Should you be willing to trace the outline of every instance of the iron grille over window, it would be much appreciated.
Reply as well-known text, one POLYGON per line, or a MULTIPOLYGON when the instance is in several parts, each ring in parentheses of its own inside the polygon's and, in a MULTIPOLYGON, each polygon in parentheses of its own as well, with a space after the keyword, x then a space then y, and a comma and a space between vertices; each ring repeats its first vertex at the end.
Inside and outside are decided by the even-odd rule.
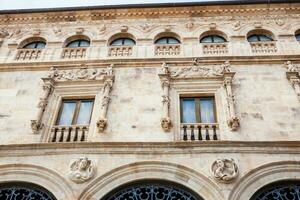
POLYGON ((112 194, 107 196, 104 200, 127 200, 131 199, 138 200, 192 200, 203 200, 203 199, 187 191, 175 186, 165 184, 157 183, 152 183, 148 184, 142 184, 131 186, 125 188, 115 192, 112 194))
POLYGON ((299 180, 298 182, 290 181, 292 182, 282 182, 269 185, 266 186, 259 190, 251 199, 252 200, 300 200, 300 184, 299 180))

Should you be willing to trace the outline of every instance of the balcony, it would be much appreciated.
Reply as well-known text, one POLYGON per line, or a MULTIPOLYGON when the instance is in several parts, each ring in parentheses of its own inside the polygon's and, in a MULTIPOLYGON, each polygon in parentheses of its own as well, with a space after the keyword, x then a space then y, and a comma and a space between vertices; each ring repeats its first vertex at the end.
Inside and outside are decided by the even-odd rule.
POLYGON ((180 44, 166 44, 160 45, 156 44, 155 47, 155 55, 158 56, 172 56, 179 55, 180 53, 180 44))
POLYGON ((123 46, 110 46, 108 50, 108 56, 111 57, 125 57, 132 56, 133 48, 133 46, 125 46, 121 45, 123 46))
POLYGON ((263 54, 269 53, 273 53, 277 52, 276 42, 274 41, 263 41, 265 42, 259 41, 261 42, 250 42, 251 47, 252 51, 252 53, 263 54))
POLYGON ((63 49, 61 57, 64 59, 77 59, 84 58, 86 55, 87 48, 85 47, 78 47, 74 48, 65 48, 63 49))
POLYGON ((54 126, 51 130, 49 142, 83 142, 87 140, 87 138, 89 127, 88 125, 84 126, 80 126, 76 125, 78 126, 54 126))
POLYGON ((28 60, 26 61, 33 60, 37 60, 39 59, 41 55, 42 49, 19 49, 16 56, 15 60, 28 60))
POLYGON ((214 123, 210 124, 206 124, 200 123, 190 124, 182 123, 180 126, 180 140, 183 141, 203 141, 220 140, 218 124, 214 123))
POLYGON ((204 56, 205 55, 214 55, 227 54, 228 52, 228 47, 227 43, 204 43, 206 44, 202 44, 202 48, 204 56))

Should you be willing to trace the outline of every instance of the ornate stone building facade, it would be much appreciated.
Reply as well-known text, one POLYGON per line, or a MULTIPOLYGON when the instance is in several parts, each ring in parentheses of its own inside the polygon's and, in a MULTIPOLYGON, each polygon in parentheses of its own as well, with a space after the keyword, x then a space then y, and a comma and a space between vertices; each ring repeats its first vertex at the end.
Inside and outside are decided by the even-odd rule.
POLYGON ((83 200, 123 200, 127 199, 162 200, 172 199, 223 200, 300 199, 300 9, 300 4, 285 1, 268 4, 245 2, 241 4, 232 2, 157 5, 124 7, 120 6, 53 10, 36 10, 16 12, 2 12, 0 16, 0 160, 0 199, 21 199, 21 194, 30 199, 83 200))

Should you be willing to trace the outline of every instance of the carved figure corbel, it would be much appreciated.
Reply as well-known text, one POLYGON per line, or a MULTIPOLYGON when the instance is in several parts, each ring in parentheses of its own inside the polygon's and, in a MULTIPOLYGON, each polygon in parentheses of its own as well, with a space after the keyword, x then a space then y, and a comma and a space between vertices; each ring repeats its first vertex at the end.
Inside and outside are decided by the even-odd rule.
POLYGON ((172 125, 171 120, 169 116, 170 99, 169 97, 170 79, 170 72, 167 64, 165 63, 163 63, 161 67, 159 74, 158 72, 159 79, 160 77, 161 85, 163 90, 162 99, 162 105, 163 105, 161 122, 161 126, 163 129, 166 132, 170 130, 172 125))
POLYGON ((95 172, 95 168, 93 162, 86 157, 83 157, 76 160, 70 164, 70 171, 68 174, 69 179, 76 183, 81 183, 85 182, 89 180, 94 176, 95 172))
POLYGON ((48 99, 50 95, 53 90, 53 83, 52 79, 46 78, 41 79, 44 81, 43 89, 43 93, 41 97, 37 107, 39 108, 37 115, 36 120, 31 120, 31 128, 33 133, 36 134, 41 130, 43 126, 42 122, 42 118, 45 110, 48 103, 48 99))
POLYGON ((286 74, 287 78, 290 82, 294 89, 297 95, 298 100, 300 101, 300 67, 298 67, 291 62, 292 61, 287 61, 285 64, 285 66, 287 70, 286 74))
POLYGON ((109 104, 111 97, 110 99, 110 95, 113 85, 114 79, 113 68, 113 64, 111 64, 111 65, 107 67, 106 74, 104 77, 104 85, 102 91, 102 96, 101 107, 100 116, 96 124, 98 128, 98 132, 103 132, 105 129, 107 124, 107 120, 106 117, 109 104))
POLYGON ((218 181, 225 183, 229 183, 238 177, 239 172, 238 169, 237 165, 233 159, 216 159, 218 160, 214 161, 211 167, 211 172, 214 178, 218 181))
POLYGON ((228 116, 228 118, 227 123, 230 128, 232 131, 236 131, 239 128, 240 124, 239 118, 236 116, 235 109, 235 103, 234 96, 232 90, 232 81, 235 74, 235 72, 231 72, 230 69, 230 65, 229 61, 226 61, 223 65, 223 70, 224 76, 223 74, 224 79, 223 84, 225 88, 227 97, 228 116))

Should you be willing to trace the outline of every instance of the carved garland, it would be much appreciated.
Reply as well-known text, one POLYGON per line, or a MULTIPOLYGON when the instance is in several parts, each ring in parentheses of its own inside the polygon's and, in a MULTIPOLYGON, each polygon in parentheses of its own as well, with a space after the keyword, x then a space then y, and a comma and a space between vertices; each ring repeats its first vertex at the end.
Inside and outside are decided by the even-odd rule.
POLYGON ((286 74, 287 78, 290 82, 294 89, 297 95, 298 100, 300 101, 300 66, 297 66, 290 61, 287 61, 285 64, 285 66, 287 70, 286 74))
MULTIPOLYGON (((97 125, 99 121, 105 119, 108 105, 109 101, 109 93, 111 89, 114 78, 113 69, 112 70, 113 65, 111 65, 105 69, 99 69, 87 68, 86 66, 82 66, 80 69, 68 70, 58 70, 57 68, 53 67, 50 68, 48 76, 42 79, 44 83, 43 86, 43 93, 38 104, 39 109, 35 120, 31 120, 31 128, 33 133, 36 134, 43 128, 42 120, 46 107, 48 104, 48 100, 50 96, 54 89, 54 86, 56 83, 70 81, 84 81, 99 80, 104 82, 103 95, 101 115, 100 120, 98 120, 97 125)), ((105 120, 105 125, 101 124, 100 130, 104 130, 106 124, 105 120)))
POLYGON ((232 82, 235 72, 230 72, 230 64, 228 60, 223 64, 219 66, 201 66, 199 60, 196 58, 191 66, 172 69, 168 67, 167 63, 163 63, 160 71, 158 74, 159 78, 160 78, 163 90, 162 98, 163 108, 161 123, 162 128, 166 131, 169 131, 171 127, 171 121, 169 115, 169 108, 170 102, 169 93, 170 81, 178 79, 191 79, 212 78, 223 78, 223 84, 226 91, 227 99, 228 114, 228 118, 227 123, 231 130, 234 131, 238 129, 240 125, 239 119, 236 115, 235 111, 234 96, 232 90, 232 82))

